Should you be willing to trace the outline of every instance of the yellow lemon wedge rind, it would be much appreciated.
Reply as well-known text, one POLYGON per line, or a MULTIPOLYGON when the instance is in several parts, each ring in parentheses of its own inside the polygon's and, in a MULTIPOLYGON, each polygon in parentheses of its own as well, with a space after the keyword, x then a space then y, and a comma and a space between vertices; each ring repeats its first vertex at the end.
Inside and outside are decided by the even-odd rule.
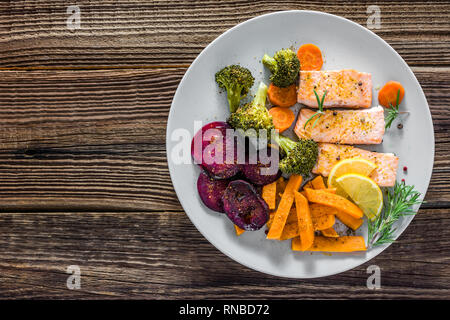
POLYGON ((373 180, 366 176, 355 173, 350 173, 342 175, 335 180, 357 206, 363 211, 367 218, 373 220, 380 214, 383 208, 383 195, 380 188, 373 180))
POLYGON ((327 180, 327 184, 329 188, 336 188, 336 194, 346 197, 349 197, 344 190, 340 186, 336 181, 336 179, 345 174, 351 173, 355 173, 363 175, 368 176, 377 168, 376 164, 372 162, 365 159, 359 158, 351 158, 339 161, 331 170, 327 180))

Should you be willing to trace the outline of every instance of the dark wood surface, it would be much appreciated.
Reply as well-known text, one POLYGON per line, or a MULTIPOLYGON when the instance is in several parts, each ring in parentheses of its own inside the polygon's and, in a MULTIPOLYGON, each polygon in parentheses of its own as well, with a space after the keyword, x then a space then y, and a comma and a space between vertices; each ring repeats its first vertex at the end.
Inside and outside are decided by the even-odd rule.
POLYGON ((0 298, 319 298, 450 298, 450 117, 450 3, 446 1, 380 1, 382 29, 374 31, 394 47, 412 68, 426 94, 434 122, 436 145, 434 170, 426 201, 418 215, 397 242, 370 262, 342 274, 321 279, 301 280, 282 279, 265 275, 242 266, 222 254, 201 236, 184 213, 173 190, 168 171, 165 152, 165 130, 172 97, 186 69, 199 52, 223 31, 254 16, 275 11, 293 9, 319 10, 340 15, 365 26, 368 3, 352 1, 189 1, 76 1, 81 9, 81 30, 70 31, 66 27, 66 0, 0 2, 0 222, 0 298), (382 273, 382 290, 368 291, 366 267, 372 264, 380 265, 382 273), (82 273, 81 290, 68 290, 66 268, 70 265, 79 265, 82 273))

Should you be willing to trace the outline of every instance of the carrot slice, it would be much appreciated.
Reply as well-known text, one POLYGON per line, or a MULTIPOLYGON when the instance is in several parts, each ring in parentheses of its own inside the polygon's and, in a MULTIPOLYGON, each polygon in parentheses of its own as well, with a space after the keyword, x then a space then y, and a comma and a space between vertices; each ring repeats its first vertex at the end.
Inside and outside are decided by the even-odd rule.
POLYGON ((281 175, 280 178, 276 181, 277 183, 276 190, 277 188, 276 195, 276 206, 278 206, 278 205, 281 200, 282 194, 283 194, 286 187, 287 182, 285 180, 281 175))
POLYGON ((313 189, 326 189, 326 187, 323 180, 322 176, 318 176, 312 180, 311 183, 313 187, 313 189))
POLYGON ((303 187, 303 189, 309 188, 312 189, 322 189, 328 192, 332 193, 336 193, 336 188, 327 188, 324 182, 323 177, 319 176, 318 176, 315 178, 305 183, 305 184, 303 187))
POLYGON ((279 240, 286 240, 291 239, 297 236, 299 236, 299 229, 298 224, 297 211, 295 207, 292 207, 291 209, 285 225, 281 236, 279 240))
POLYGON ((274 107, 269 110, 269 112, 272 116, 273 126, 274 124, 275 129, 278 129, 280 133, 284 131, 290 127, 294 121, 295 119, 295 115, 292 110, 288 108, 278 107, 274 107))
POLYGON ((335 208, 320 204, 314 203, 310 203, 310 211, 312 216, 329 215, 335 215, 340 221, 353 230, 357 230, 363 223, 363 219, 359 218, 355 218, 348 214, 335 208))
POLYGON ((326 237, 330 237, 335 238, 339 237, 339 234, 337 233, 333 227, 328 228, 323 230, 321 230, 322 235, 326 237))
MULTIPOLYGON (((292 207, 285 224, 282 234, 278 240, 286 240, 291 239, 300 235, 299 231, 299 227, 296 208, 292 207)), ((334 225, 335 221, 334 215, 314 216, 310 210, 310 214, 314 230, 315 231, 321 231, 328 228, 332 227, 334 225)), ((273 220, 269 219, 268 225, 273 220)), ((315 204, 309 204, 309 208, 315 204)))
POLYGON ((287 240, 295 237, 299 235, 298 221, 296 208, 292 207, 289 214, 281 236, 280 236, 279 240, 287 240))
POLYGON ((399 102, 400 105, 405 93, 405 89, 404 88, 399 82, 395 81, 388 81, 382 88, 379 92, 378 94, 378 98, 379 104, 387 108, 389 108, 396 105, 397 97, 399 91, 400 91, 399 102))
POLYGON ((276 182, 277 182, 277 188, 278 192, 284 192, 284 191, 286 187, 286 183, 285 179, 281 176, 276 182))
POLYGON ((298 190, 302 182, 302 175, 291 175, 291 176, 287 184, 281 200, 277 209, 271 226, 267 236, 268 239, 279 239, 281 235, 291 208, 294 201, 294 191, 298 190))
MULTIPOLYGON (((365 241, 362 236, 344 236, 336 238, 330 238, 322 236, 316 236, 313 244, 309 249, 309 251, 341 252, 366 251, 365 241)), ((301 251, 301 247, 302 249, 300 238, 293 238, 292 245, 292 250, 301 251)))
POLYGON ((305 44, 300 47, 297 53, 297 55, 300 61, 301 70, 308 71, 317 71, 321 70, 323 64, 323 60, 321 51, 316 45, 312 44, 305 44))
POLYGON ((295 84, 284 88, 278 87, 271 83, 269 86, 267 94, 270 102, 274 105, 281 107, 291 107, 297 103, 297 89, 295 84))
POLYGON ((335 208, 327 206, 322 204, 314 203, 310 203, 310 211, 312 215, 318 217, 318 216, 327 215, 335 215, 339 213, 339 210, 335 208))
POLYGON ((269 228, 270 228, 273 221, 274 213, 275 213, 274 211, 270 211, 269 214, 269 219, 266 224, 266 227, 269 228))
POLYGON ((289 223, 287 224, 286 224, 283 230, 282 234, 278 240, 284 241, 282 240, 288 240, 293 238, 299 236, 298 225, 297 223, 289 223))
POLYGON ((327 229, 331 227, 335 224, 335 216, 333 215, 328 215, 330 214, 317 216, 311 214, 312 220, 313 222, 314 230, 323 231, 321 230, 327 229))
POLYGON ((246 230, 242 229, 236 225, 234 225, 237 237, 238 236, 242 235, 241 234, 245 232, 245 231, 246 230))
POLYGON ((263 186, 262 193, 262 197, 268 205, 271 210, 275 209, 276 205, 276 189, 277 183, 276 181, 269 184, 263 186))
POLYGON ((355 218, 352 216, 344 212, 338 210, 336 214, 336 217, 343 223, 348 227, 355 231, 356 230, 363 224, 363 219, 361 218, 355 218))
POLYGON ((307 181, 309 182, 306 182, 303 188, 311 188, 312 190, 313 187, 311 181, 307 181))
POLYGON ((298 226, 301 242, 301 250, 304 251, 308 249, 312 245, 314 241, 314 231, 313 222, 310 214, 308 202, 306 198, 298 192, 294 191, 295 197, 296 209, 298 221, 298 226))
POLYGON ((312 202, 321 204, 336 208, 356 218, 362 218, 363 214, 362 210, 356 205, 345 198, 335 194, 333 194, 324 190, 315 190, 308 188, 305 189, 309 201, 312 202))

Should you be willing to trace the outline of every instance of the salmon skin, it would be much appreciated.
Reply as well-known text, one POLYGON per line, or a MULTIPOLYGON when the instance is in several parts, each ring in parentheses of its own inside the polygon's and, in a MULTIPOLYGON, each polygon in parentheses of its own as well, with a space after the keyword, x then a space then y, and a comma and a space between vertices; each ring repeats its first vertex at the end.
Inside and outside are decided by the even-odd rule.
POLYGON ((372 108, 363 110, 334 110, 336 111, 327 110, 318 120, 316 115, 305 127, 305 123, 315 114, 316 110, 307 109, 303 108, 300 112, 294 130, 299 138, 312 139, 317 142, 322 142, 346 144, 381 144, 385 130, 384 111, 382 106, 372 108), (317 119, 317 124, 313 127, 313 125, 317 119))
POLYGON ((336 163, 341 160, 359 157, 373 162, 378 166, 370 176, 379 186, 388 187, 394 186, 396 178, 396 173, 398 165, 398 157, 391 153, 377 153, 346 145, 340 145, 325 143, 319 143, 319 153, 318 160, 315 167, 313 169, 313 173, 322 175, 323 176, 328 176, 331 170, 336 163))
POLYGON ((351 70, 328 71, 300 71, 300 79, 298 95, 298 102, 310 107, 317 108, 318 104, 313 90, 315 89, 321 99, 325 89, 327 92, 323 106, 325 108, 341 107, 352 108, 370 108, 372 101, 372 83, 371 74, 355 71, 357 70, 351 70))

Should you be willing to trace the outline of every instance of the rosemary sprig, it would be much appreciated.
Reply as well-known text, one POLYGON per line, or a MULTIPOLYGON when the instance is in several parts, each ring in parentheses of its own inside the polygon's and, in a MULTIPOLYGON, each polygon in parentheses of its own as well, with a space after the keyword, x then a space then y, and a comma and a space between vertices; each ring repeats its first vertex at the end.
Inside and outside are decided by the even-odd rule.
POLYGON ((317 100, 319 110, 314 114, 305 122, 304 129, 305 129, 307 125, 313 118, 317 116, 317 117, 312 126, 311 129, 315 126, 320 117, 324 114, 323 107, 324 100, 327 93, 327 90, 325 90, 323 94, 322 99, 320 99, 315 89, 313 90, 317 100))
POLYGON ((403 216, 414 215, 415 213, 411 208, 413 205, 423 203, 417 199, 420 195, 419 191, 414 190, 414 186, 409 186, 402 182, 400 183, 396 182, 392 190, 387 193, 387 201, 384 206, 384 210, 378 217, 373 220, 368 219, 368 247, 373 247, 394 242, 394 233, 397 229, 392 225, 403 216))
POLYGON ((397 93, 396 104, 394 107, 391 103, 390 106, 389 110, 388 108, 388 113, 386 117, 386 121, 385 128, 386 129, 390 128, 393 122, 397 117, 399 113, 399 108, 400 92, 400 88, 397 93))

